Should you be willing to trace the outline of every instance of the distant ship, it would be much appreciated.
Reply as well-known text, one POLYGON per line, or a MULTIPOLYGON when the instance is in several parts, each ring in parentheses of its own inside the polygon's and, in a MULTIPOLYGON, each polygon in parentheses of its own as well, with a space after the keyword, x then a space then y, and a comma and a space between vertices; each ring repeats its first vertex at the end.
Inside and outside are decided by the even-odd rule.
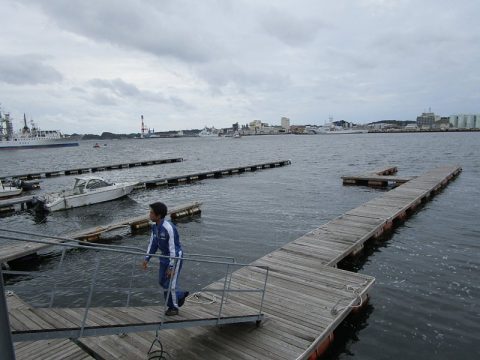
POLYGON ((327 125, 320 127, 316 133, 318 134, 327 135, 331 135, 350 134, 355 134, 368 133, 368 130, 364 129, 354 128, 345 128, 331 124, 332 125, 327 125))
POLYGON ((0 111, 0 150, 27 149, 45 147, 58 147, 77 146, 80 144, 76 141, 70 140, 63 135, 60 131, 54 130, 40 130, 31 120, 31 128, 27 126, 27 122, 24 114, 24 126, 19 132, 14 132, 11 118, 9 113, 2 114, 0 111))
POLYGON ((217 133, 215 128, 212 128, 210 129, 206 127, 198 133, 198 136, 201 137, 218 137, 218 133, 217 133))
POLYGON ((368 130, 353 126, 353 124, 345 122, 343 120, 335 122, 333 121, 333 117, 329 117, 330 122, 324 125, 317 128, 315 132, 316 134, 329 135, 351 134, 355 134, 368 133, 368 130))

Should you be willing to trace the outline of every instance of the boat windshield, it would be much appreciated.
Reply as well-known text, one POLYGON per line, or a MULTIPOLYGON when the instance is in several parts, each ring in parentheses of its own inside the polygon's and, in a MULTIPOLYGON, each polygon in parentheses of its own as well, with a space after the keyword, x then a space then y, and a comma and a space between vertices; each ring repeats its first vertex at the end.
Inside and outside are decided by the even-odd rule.
POLYGON ((101 179, 92 179, 87 183, 86 188, 90 190, 95 189, 111 186, 111 184, 101 179))

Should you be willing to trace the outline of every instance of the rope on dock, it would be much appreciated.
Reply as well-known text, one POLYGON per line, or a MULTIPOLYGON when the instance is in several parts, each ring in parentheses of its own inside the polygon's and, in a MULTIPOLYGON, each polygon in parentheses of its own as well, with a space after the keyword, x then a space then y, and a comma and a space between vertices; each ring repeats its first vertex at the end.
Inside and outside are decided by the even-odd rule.
MULTIPOLYGON (((200 304, 213 304, 217 302, 217 297, 214 295, 207 295, 201 292, 195 292, 187 297, 186 302, 190 302, 200 304), (202 297, 209 299, 205 301, 200 299, 202 297)), ((227 303, 227 300, 223 301, 227 303)))
POLYGON ((169 359, 171 356, 168 352, 164 351, 163 345, 160 340, 159 337, 159 333, 157 329, 156 331, 156 335, 147 353, 147 359, 150 360, 165 360, 168 358, 163 355, 168 355, 169 359), (160 350, 152 350, 156 342, 157 343, 159 344, 160 350))
POLYGON ((341 302, 346 299, 351 300, 351 298, 341 298, 335 303, 330 311, 331 315, 336 315, 340 312, 348 308, 360 308, 363 304, 363 299, 359 292, 368 282, 367 280, 359 286, 354 286, 350 284, 348 284, 344 287, 349 291, 350 291, 355 295, 355 299, 359 301, 358 302, 355 306, 355 301, 351 301, 351 303, 345 306, 338 308, 337 307, 340 303, 341 302))

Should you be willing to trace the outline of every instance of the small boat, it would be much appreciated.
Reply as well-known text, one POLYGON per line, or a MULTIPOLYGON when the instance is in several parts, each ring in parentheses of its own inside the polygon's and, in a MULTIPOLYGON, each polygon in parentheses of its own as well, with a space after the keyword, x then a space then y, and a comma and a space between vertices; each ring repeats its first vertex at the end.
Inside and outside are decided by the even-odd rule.
POLYGON ((96 148, 100 148, 100 144, 97 143, 92 147, 96 148))
POLYGON ((55 211, 62 210, 104 202, 120 198, 131 193, 137 182, 114 183, 110 183, 100 177, 94 176, 76 177, 74 186, 72 190, 64 190, 60 192, 47 194, 37 198, 37 201, 43 203, 43 209, 50 211, 55 211))
POLYGON ((14 186, 7 186, 3 184, 1 180, 0 181, 0 198, 3 198, 10 197, 18 195, 22 192, 22 188, 18 188, 14 186))
POLYGON ((21 189, 24 191, 28 191, 35 190, 40 188, 40 181, 35 179, 33 180, 23 180, 16 178, 5 178, 3 182, 3 186, 8 186, 21 189))

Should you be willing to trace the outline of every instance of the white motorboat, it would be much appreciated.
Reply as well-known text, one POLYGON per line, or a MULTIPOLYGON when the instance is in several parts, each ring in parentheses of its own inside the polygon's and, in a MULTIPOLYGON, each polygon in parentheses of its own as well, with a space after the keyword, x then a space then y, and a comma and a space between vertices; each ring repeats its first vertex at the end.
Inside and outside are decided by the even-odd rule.
POLYGON ((51 211, 55 211, 90 205, 92 204, 104 202, 120 198, 129 194, 137 183, 136 182, 114 183, 109 183, 100 177, 94 176, 76 177, 74 186, 72 190, 66 190, 56 193, 45 194, 41 198, 37 198, 43 205, 46 210, 51 211))
POLYGON ((0 179, 0 198, 4 198, 18 195, 22 192, 22 188, 18 188, 13 186, 5 186, 0 179))

